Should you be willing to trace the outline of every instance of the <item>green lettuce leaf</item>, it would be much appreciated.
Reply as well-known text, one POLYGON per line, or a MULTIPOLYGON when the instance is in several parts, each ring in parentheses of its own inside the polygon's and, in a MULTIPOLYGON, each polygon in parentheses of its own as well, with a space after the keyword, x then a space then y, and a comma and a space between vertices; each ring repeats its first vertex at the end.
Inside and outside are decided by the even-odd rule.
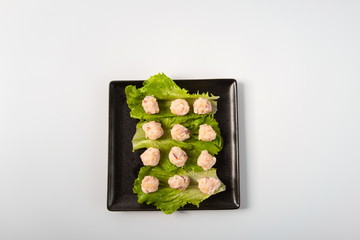
MULTIPOLYGON (((217 107, 215 100, 219 98, 208 93, 196 94, 191 94, 185 89, 180 88, 175 82, 162 73, 151 77, 143 83, 143 87, 137 88, 131 85, 127 86, 125 90, 127 98, 128 105, 131 111, 129 116, 140 120, 136 127, 136 132, 132 141, 134 151, 141 149, 152 147, 158 148, 161 153, 160 163, 154 167, 142 167, 137 178, 134 183, 133 192, 138 195, 138 203, 152 204, 165 213, 170 214, 187 204, 193 204, 197 206, 210 196, 200 192, 197 186, 197 179, 201 177, 217 177, 215 168, 205 171, 197 165, 197 159, 202 150, 207 150, 210 154, 215 155, 223 148, 223 141, 218 124, 214 117, 217 107), (183 116, 176 116, 171 113, 169 109, 172 100, 179 98, 186 99, 191 106, 195 100, 200 97, 211 100, 213 110, 210 114, 202 115, 194 114, 192 107, 187 115, 183 116), (160 138, 156 140, 150 140, 145 138, 145 134, 142 128, 143 124, 153 120, 159 122, 164 130, 164 135, 160 138), (183 167, 179 168, 172 164, 168 157, 170 149, 174 146, 179 146, 187 153, 188 159, 186 163, 183 167), (175 175, 187 175, 191 180, 189 187, 184 191, 170 188, 167 182, 169 178, 175 175), (146 194, 141 191, 141 181, 147 174, 158 178, 160 182, 159 188, 157 192, 146 194), (191 138, 182 142, 171 139, 170 129, 176 124, 180 124, 189 129, 191 133, 191 138), (141 102, 144 97, 149 95, 153 96, 157 99, 160 110, 159 114, 149 115, 144 112, 141 102), (210 142, 200 141, 198 139, 199 126, 203 124, 211 125, 217 134, 216 139, 210 142)), ((216 190, 214 194, 225 191, 225 185, 221 182, 221 186, 216 190)))
MULTIPOLYGON (((181 168, 174 172, 169 172, 165 170, 160 166, 155 167, 143 167, 140 169, 139 176, 135 181, 133 190, 138 196, 138 202, 141 203, 156 205, 155 206, 166 214, 171 214, 179 208, 184 206, 189 203, 195 205, 199 207, 200 203, 212 195, 205 194, 200 191, 197 186, 197 179, 204 177, 211 177, 218 178, 216 174, 216 169, 213 168, 208 171, 195 172, 193 171, 187 171, 181 168), (187 189, 183 191, 176 189, 170 188, 167 182, 170 177, 175 175, 187 175, 190 179, 190 183, 187 189), (142 192, 141 187, 141 182, 144 177, 149 175, 158 178, 160 183, 158 191, 152 193, 146 194, 142 192)), ((225 191, 226 188, 222 181, 220 187, 216 190, 214 194, 225 191)))
POLYGON ((208 115, 213 115, 217 110, 217 104, 215 100, 219 98, 208 93, 201 93, 191 94, 185 89, 180 88, 174 81, 162 73, 163 74, 158 74, 151 77, 143 83, 143 87, 137 89, 136 86, 130 85, 125 88, 125 92, 127 97, 127 103, 130 109, 130 117, 138 119, 152 120, 164 117, 178 117, 171 113, 170 109, 171 101, 178 99, 183 99, 187 100, 190 106, 190 112, 185 116, 189 116, 195 118, 202 115, 194 114, 192 106, 195 100, 200 97, 207 99, 211 102, 212 106, 212 112, 208 115), (144 109, 142 107, 142 100, 147 96, 154 96, 157 100, 159 106, 160 112, 157 114, 150 115, 145 113, 144 109))

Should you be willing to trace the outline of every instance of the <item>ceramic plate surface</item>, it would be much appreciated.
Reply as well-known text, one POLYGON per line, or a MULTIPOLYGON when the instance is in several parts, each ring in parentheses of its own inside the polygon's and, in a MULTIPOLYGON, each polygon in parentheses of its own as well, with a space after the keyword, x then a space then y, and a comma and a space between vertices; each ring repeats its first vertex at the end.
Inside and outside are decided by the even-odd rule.
MULTIPOLYGON (((132 138, 135 133, 136 124, 139 120, 130 118, 130 110, 127 106, 125 92, 125 87, 129 85, 134 85, 141 87, 143 81, 127 81, 113 81, 110 83, 109 106, 109 144, 108 167, 108 189, 107 208, 111 211, 120 211, 157 210, 153 205, 138 204, 136 195, 132 191, 134 180, 137 178, 139 170, 143 165, 140 159, 140 154, 145 150, 143 149, 132 152, 132 146, 131 142, 132 138)), ((215 117, 219 124, 221 134, 224 140, 224 146, 217 156, 217 162, 214 166, 217 170, 217 175, 226 186, 226 191, 216 194, 205 200, 201 203, 199 208, 189 204, 178 210, 203 210, 234 209, 239 208, 240 204, 239 169, 239 149, 237 85, 236 80, 232 79, 199 79, 195 80, 174 80, 180 87, 189 90, 190 93, 203 92, 208 92, 221 97, 217 100, 218 104, 218 110, 215 117)))

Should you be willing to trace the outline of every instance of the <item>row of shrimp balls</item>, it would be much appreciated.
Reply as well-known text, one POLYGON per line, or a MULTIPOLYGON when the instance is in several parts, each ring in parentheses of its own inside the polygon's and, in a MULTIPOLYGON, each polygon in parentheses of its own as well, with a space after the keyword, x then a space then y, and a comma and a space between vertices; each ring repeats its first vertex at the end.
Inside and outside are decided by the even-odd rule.
MULTIPOLYGON (((151 121, 146 123, 142 126, 142 128, 145 133, 145 137, 151 140, 155 140, 159 138, 164 134, 164 130, 162 128, 161 123, 155 121, 151 121)), ((171 128, 171 133, 172 139, 180 141, 184 141, 190 138, 190 130, 180 124, 176 124, 171 128)), ((213 128, 209 125, 205 124, 201 124, 199 128, 199 132, 198 139, 204 141, 213 141, 216 137, 216 133, 213 128)))
MULTIPOLYGON (((198 187, 201 192, 207 194, 211 195, 212 194, 220 187, 220 180, 216 178, 212 177, 205 177, 197 179, 198 183, 198 187)), ((182 191, 183 191, 189 186, 190 180, 188 176, 176 175, 173 176, 168 179, 168 183, 171 188, 178 189, 182 191)), ((142 181, 141 186, 142 191, 146 194, 150 193, 155 192, 158 190, 159 185, 159 181, 156 177, 150 176, 145 176, 142 181)))
MULTIPOLYGON (((190 107, 188 103, 185 99, 176 99, 171 102, 170 110, 173 115, 183 116, 185 115, 189 112, 190 108, 190 107)), ((155 114, 159 113, 160 110, 156 99, 154 96, 146 96, 142 101, 142 106, 144 110, 147 114, 155 114)), ((193 106, 195 115, 196 114, 206 114, 211 112, 212 110, 211 102, 209 100, 202 98, 197 98, 199 99, 195 100, 193 106)))
MULTIPOLYGON (((156 148, 152 147, 150 147, 140 155, 141 160, 145 166, 157 166, 160 160, 160 150, 156 148)), ((179 147, 175 146, 170 149, 169 155, 169 159, 171 163, 178 167, 183 167, 187 161, 188 157, 187 153, 179 147)), ((197 160, 197 165, 201 167, 205 170, 209 170, 210 169, 214 166, 216 162, 216 158, 210 154, 209 154, 207 150, 203 150, 199 156, 197 160)))

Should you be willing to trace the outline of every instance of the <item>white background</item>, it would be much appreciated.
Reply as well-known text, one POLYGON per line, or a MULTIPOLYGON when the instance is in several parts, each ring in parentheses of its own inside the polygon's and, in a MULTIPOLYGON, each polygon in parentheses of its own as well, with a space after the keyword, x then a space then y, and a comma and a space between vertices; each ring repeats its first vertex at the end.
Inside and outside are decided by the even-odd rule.
POLYGON ((226 239, 300 239, 360 239, 360 201, 360 69, 360 1, 354 1, 147 1, 0 1, 0 239, 130 239, 150 237, 145 239, 226 239), (242 147, 242 209, 229 211, 199 211, 179 212, 169 216, 156 212, 109 212, 106 207, 108 123, 108 83, 114 79, 143 79, 162 71, 173 78, 236 78, 243 89, 242 147))

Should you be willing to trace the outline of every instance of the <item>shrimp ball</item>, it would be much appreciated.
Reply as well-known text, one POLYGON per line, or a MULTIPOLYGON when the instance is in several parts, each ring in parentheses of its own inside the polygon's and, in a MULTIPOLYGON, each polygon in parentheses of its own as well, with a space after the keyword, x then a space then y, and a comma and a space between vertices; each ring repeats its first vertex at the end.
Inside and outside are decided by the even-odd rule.
POLYGON ((209 154, 207 150, 203 150, 197 160, 197 164, 205 170, 208 170, 212 168, 212 167, 216 162, 216 158, 210 154, 209 154))
POLYGON ((184 166, 188 158, 188 157, 185 151, 184 151, 179 147, 172 147, 169 153, 169 158, 170 162, 174 164, 175 166, 180 167, 184 166))
POLYGON ((141 160, 145 166, 155 166, 159 163, 160 159, 160 153, 159 149, 151 147, 150 147, 140 155, 141 160))
POLYGON ((213 128, 209 125, 205 124, 201 125, 200 124, 199 133, 199 137, 198 135, 199 140, 206 141, 213 141, 216 137, 216 133, 213 128))
POLYGON ((175 115, 181 116, 185 115, 189 112, 190 108, 190 107, 187 101, 183 99, 177 99, 171 102, 171 104, 170 109, 172 114, 173 113, 175 115))
POLYGON ((190 180, 188 176, 174 175, 174 176, 169 178, 168 181, 169 186, 172 188, 178 189, 182 191, 184 191, 188 186, 190 182, 190 180))
POLYGON ((158 189, 159 184, 159 180, 155 177, 151 176, 145 176, 142 181, 141 186, 142 191, 147 194, 152 192, 156 192, 158 189))
POLYGON ((179 124, 177 124, 173 126, 171 130, 171 135, 174 140, 183 141, 190 138, 190 130, 189 130, 185 127, 179 124))
POLYGON ((142 126, 142 128, 145 133, 145 137, 151 140, 155 140, 161 137, 164 133, 164 132, 162 128, 160 123, 155 121, 151 121, 146 123, 142 126))
POLYGON ((211 102, 209 100, 202 98, 196 99, 193 105, 194 109, 194 113, 199 114, 206 114, 211 112, 212 110, 211 102))
POLYGON ((147 114, 155 114, 159 112, 159 107, 156 98, 152 96, 146 96, 142 101, 142 106, 144 110, 147 114))
POLYGON ((207 194, 211 195, 212 194, 220 187, 220 180, 216 178, 210 177, 205 177, 197 180, 198 182, 198 187, 201 192, 207 194))

